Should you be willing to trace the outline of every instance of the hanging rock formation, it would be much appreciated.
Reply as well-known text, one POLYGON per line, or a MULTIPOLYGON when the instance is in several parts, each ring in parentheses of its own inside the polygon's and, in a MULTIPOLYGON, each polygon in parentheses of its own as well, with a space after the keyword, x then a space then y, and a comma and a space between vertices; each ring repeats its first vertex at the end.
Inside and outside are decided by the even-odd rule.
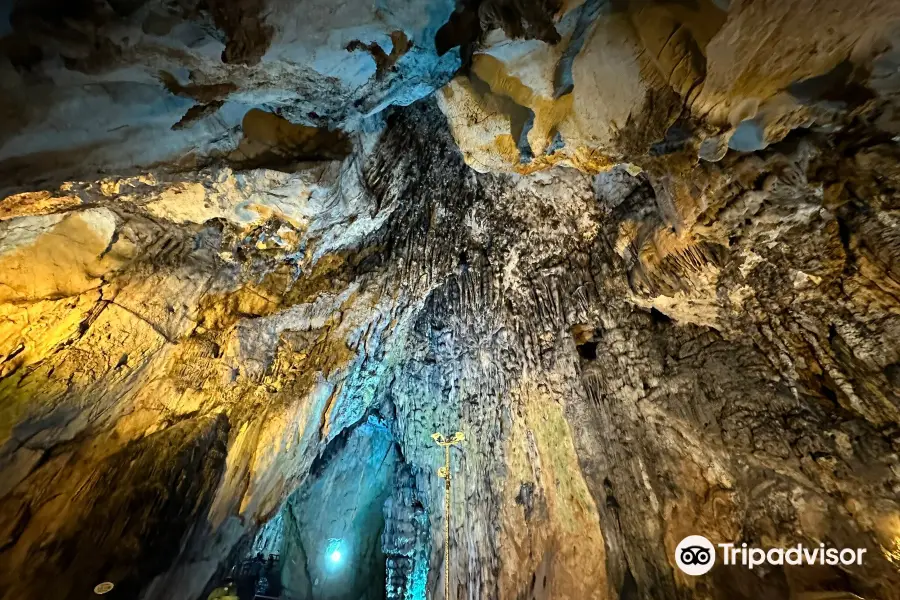
POLYGON ((115 584, 108 599, 204 599, 248 555, 278 553, 271 575, 284 599, 702 600, 855 598, 900 600, 900 7, 895 0, 649 2, 469 0, 460 3, 106 0, 98 1, 14 0, 0 4, 0 438, 0 598, 87 598, 101 581, 115 584), (862 565, 717 567, 698 578, 677 569, 674 548, 689 534, 765 548, 829 546, 866 549, 862 565), (467 440, 452 450, 449 538, 445 536, 443 453, 430 435, 459 431, 467 440), (445 599, 445 537, 450 547, 450 598, 445 599))

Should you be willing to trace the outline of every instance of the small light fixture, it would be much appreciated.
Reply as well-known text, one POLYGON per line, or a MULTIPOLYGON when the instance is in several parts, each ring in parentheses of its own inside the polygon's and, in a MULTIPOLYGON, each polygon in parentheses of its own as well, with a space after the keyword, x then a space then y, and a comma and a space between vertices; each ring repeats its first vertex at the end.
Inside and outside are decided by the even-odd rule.
POLYGON ((113 590, 114 584, 110 582, 103 582, 96 585, 93 589, 94 593, 98 595, 103 595, 113 590))
POLYGON ((343 562, 346 548, 343 540, 339 538, 331 538, 328 541, 324 554, 330 569, 335 570, 340 568, 343 562))

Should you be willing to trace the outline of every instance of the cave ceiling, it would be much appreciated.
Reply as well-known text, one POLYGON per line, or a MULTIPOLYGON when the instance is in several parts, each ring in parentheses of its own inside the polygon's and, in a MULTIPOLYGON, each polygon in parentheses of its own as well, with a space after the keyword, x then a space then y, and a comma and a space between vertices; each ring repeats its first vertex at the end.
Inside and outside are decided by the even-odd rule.
POLYGON ((898 0, 0 0, 0 599, 197 600, 215 596, 232 576, 240 598, 250 600, 261 568, 270 594, 285 600, 900 600, 900 2, 898 0), (865 549, 865 561, 795 566, 717 566, 703 576, 690 576, 677 565, 678 542, 689 535, 765 549, 803 546, 865 549), (431 434, 460 432, 465 439, 450 449, 450 496, 438 471, 447 459, 431 434), (247 561, 257 553, 278 558, 259 566, 248 589, 247 561))

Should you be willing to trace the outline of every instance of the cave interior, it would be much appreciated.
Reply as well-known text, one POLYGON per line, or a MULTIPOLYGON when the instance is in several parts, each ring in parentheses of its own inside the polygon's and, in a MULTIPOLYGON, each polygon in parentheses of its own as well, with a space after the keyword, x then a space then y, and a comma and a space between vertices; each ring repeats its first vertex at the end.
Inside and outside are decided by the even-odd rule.
POLYGON ((0 600, 709 600, 900 600, 900 0, 0 0, 0 600), (701 576, 683 568, 682 541, 695 534, 712 543, 779 551, 795 547, 859 549, 860 561, 770 561, 755 568, 715 560, 701 576))

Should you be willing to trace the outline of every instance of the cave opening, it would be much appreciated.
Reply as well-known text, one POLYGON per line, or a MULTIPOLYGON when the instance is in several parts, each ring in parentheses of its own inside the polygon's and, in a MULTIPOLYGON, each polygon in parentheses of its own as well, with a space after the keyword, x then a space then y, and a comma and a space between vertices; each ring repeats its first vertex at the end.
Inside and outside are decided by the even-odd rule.
MULTIPOLYGON (((389 534, 397 527, 407 532, 406 514, 391 509, 406 480, 404 459, 386 423, 372 414, 353 427, 345 430, 325 448, 309 476, 287 499, 270 520, 261 526, 245 556, 239 559, 231 570, 240 600, 269 597, 298 600, 385 600, 390 556, 396 542, 389 534)), ((414 547, 409 554, 424 554, 426 547, 414 547)), ((419 501, 414 509, 425 510, 419 501)))

